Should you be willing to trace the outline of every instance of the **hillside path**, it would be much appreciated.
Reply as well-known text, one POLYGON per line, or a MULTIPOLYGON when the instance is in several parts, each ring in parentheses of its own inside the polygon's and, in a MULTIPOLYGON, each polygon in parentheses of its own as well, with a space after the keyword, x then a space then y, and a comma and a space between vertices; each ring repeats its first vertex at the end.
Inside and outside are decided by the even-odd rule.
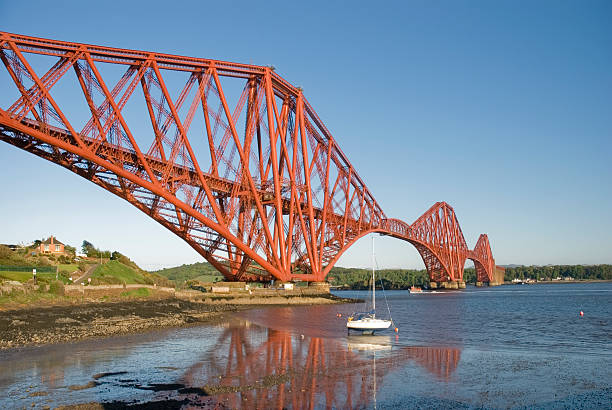
POLYGON ((85 280, 92 275, 95 270, 101 264, 95 264, 88 268, 86 272, 83 275, 76 279, 74 279, 72 283, 75 284, 79 284, 85 280))

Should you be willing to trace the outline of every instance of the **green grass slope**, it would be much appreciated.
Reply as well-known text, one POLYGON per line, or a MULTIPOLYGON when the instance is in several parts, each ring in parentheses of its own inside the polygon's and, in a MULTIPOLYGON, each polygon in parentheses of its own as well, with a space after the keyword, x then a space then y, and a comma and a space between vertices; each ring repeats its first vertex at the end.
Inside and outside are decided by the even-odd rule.
POLYGON ((91 285, 106 284, 150 284, 148 285, 156 284, 160 286, 173 286, 173 283, 163 276, 133 268, 122 263, 117 260, 112 260, 97 267, 91 277, 92 278, 91 285))
POLYGON ((176 267, 163 269, 152 273, 155 274, 160 275, 179 284, 189 280, 198 280, 204 282, 212 282, 222 280, 223 276, 213 266, 208 263, 201 262, 187 265, 183 265, 176 267))

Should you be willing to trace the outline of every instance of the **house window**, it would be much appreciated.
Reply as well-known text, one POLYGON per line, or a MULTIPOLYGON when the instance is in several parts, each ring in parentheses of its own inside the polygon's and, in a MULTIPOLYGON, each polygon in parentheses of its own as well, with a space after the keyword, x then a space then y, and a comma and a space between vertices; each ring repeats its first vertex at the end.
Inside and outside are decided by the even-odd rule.
POLYGON ((49 251, 49 245, 47 244, 45 244, 44 249, 45 251, 49 251))
POLYGON ((61 250, 60 245, 55 245, 55 250, 56 252, 60 252, 61 250))

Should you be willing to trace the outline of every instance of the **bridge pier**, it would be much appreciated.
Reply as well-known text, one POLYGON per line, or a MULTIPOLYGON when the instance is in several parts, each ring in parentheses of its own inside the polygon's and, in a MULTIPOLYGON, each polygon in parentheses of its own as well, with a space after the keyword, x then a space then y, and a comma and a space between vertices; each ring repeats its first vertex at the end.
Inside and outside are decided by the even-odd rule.
POLYGON ((429 285, 430 290, 431 289, 465 289, 467 284, 463 281, 455 281, 439 282, 435 282, 431 281, 429 285))
POLYGON ((308 287, 314 290, 315 290, 319 293, 330 293, 330 286, 329 282, 309 282, 308 287))
POLYGON ((476 284, 477 287, 481 287, 490 286, 490 287, 495 286, 499 286, 504 283, 494 282, 483 282, 477 281, 476 284))
POLYGON ((433 282, 433 281, 429 283, 429 288, 432 289, 465 289, 467 284, 463 281, 459 281, 437 282, 433 282))
POLYGON ((444 289, 459 289, 459 285, 457 281, 450 281, 446 282, 442 282, 438 283, 438 287, 444 289))

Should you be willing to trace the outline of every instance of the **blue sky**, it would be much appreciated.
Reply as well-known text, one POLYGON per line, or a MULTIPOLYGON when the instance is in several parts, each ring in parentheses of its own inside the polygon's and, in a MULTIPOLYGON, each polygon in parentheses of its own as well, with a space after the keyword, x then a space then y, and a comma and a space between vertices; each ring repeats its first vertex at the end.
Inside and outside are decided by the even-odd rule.
MULTIPOLYGON (((274 66, 277 73, 301 88, 388 215, 411 222, 438 200, 454 206, 469 246, 473 247, 480 233, 488 233, 497 264, 547 264, 612 263, 612 1, 495 1, 419 1, 375 3, 369 2, 113 2, 0 2, 0 30, 49 38, 274 66)), ((74 246, 86 239, 104 249, 121 250, 147 269, 203 260, 188 245, 129 204, 60 167, 6 144, 0 144, 0 243, 26 242, 52 234, 74 246)), ((387 267, 423 267, 412 245, 382 237, 377 244, 378 264, 387 267)), ((369 266, 369 240, 363 239, 344 255, 340 266, 369 266)), ((7 108, 7 103, 0 93, 0 107, 7 108)))

